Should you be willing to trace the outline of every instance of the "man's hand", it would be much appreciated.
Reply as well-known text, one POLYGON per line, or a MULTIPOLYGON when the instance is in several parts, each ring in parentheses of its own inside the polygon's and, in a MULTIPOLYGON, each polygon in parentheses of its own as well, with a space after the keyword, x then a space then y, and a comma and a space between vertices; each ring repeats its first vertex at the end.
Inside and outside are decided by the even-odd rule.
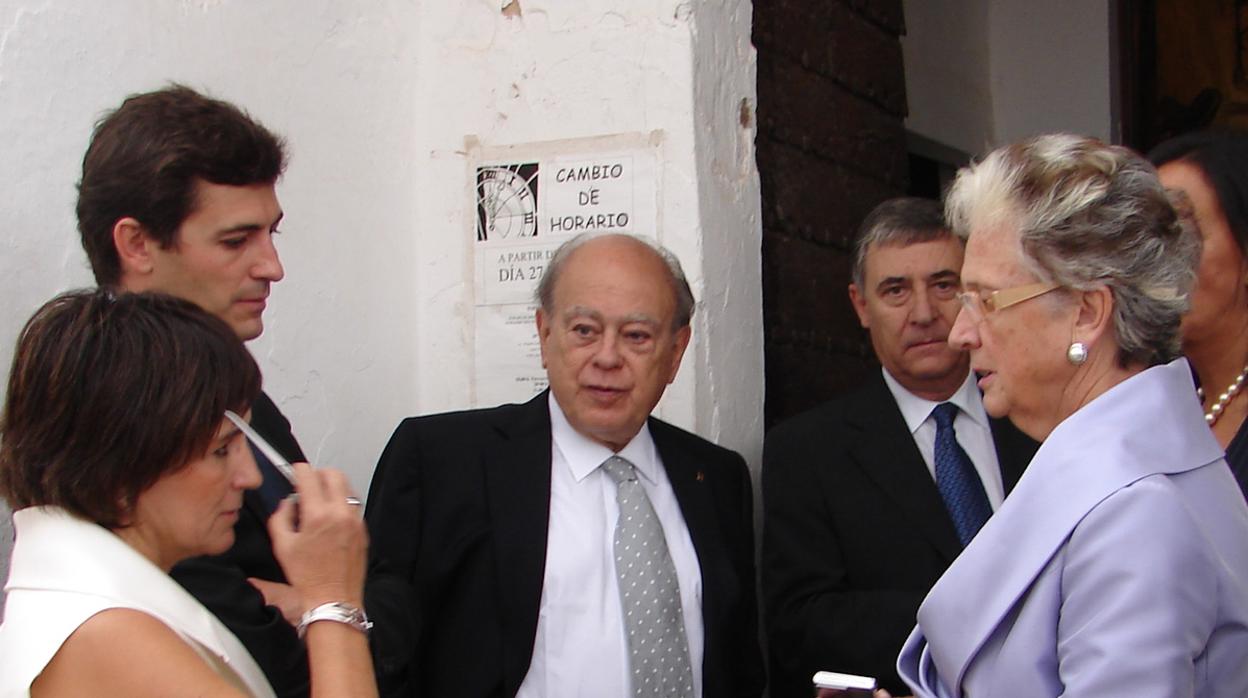
POLYGON ((297 625, 306 610, 303 606, 299 595, 291 585, 255 578, 248 578, 248 582, 258 590, 263 596, 267 605, 277 607, 287 622, 293 627, 297 625))

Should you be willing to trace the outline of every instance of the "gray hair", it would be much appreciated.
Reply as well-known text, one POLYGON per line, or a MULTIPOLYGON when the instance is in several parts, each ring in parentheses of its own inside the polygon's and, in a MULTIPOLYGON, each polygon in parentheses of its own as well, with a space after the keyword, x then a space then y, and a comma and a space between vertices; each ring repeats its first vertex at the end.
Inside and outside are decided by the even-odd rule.
POLYGON ((627 234, 598 231, 592 231, 579 234, 560 245, 544 269, 535 293, 535 299, 546 314, 553 313, 553 292, 559 276, 567 259, 576 249, 593 240, 608 237, 617 237, 631 240, 646 247, 662 260, 667 270, 675 304, 673 329, 678 330, 689 325, 695 309, 695 299, 680 263, 676 256, 666 248, 646 238, 627 234))
POLYGON ((854 284, 861 289, 865 279, 865 266, 868 249, 871 245, 906 245, 930 241, 952 235, 946 225, 941 204, 933 200, 914 197, 900 197, 887 200, 876 206, 866 217, 860 226, 854 243, 852 266, 852 279, 854 284))
POLYGON ((1171 360, 1180 353, 1179 322, 1189 307, 1189 296, 1200 255, 1200 236, 1178 216, 1150 163, 1124 147, 1107 145, 1095 139, 1067 134, 1050 134, 996 149, 980 162, 961 169, 946 199, 947 220, 954 233, 966 239, 974 232, 1002 225, 1017 228, 1022 262, 1041 280, 1082 291, 1107 286, 1113 297, 1113 325, 1118 348, 1118 363, 1124 368, 1132 364, 1154 365, 1171 360))

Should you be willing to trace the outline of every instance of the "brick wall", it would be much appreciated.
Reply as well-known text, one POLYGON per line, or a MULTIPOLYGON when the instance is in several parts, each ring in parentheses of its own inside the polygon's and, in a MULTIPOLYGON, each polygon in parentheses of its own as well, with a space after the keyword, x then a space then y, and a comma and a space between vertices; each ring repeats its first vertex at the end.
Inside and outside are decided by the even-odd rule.
POLYGON ((864 374, 878 366, 849 303, 846 290, 850 280, 850 244, 860 220, 881 200, 906 192, 907 158, 903 120, 907 109, 900 35, 905 32, 901 0, 754 0, 753 39, 758 52, 758 131, 756 149, 762 189, 763 245, 762 251, 766 370, 766 420, 768 425, 815 405, 860 381, 864 374))

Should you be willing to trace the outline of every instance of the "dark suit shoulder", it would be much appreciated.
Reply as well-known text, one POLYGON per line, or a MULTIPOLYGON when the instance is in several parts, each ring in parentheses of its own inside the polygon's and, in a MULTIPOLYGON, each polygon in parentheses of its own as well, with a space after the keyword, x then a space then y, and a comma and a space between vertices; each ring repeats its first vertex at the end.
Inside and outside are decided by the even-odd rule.
POLYGON ((293 434, 290 422, 266 393, 261 392, 252 405, 251 426, 274 446, 284 456, 292 462, 305 461, 306 457, 293 434))
POLYGON ((372 634, 376 670, 382 695, 493 695, 480 687, 501 693, 504 681, 521 682, 532 642, 529 614, 535 627, 540 597, 549 489, 550 438, 547 391, 525 403, 410 417, 397 426, 375 468, 364 515, 371 540, 366 606, 381 610, 372 634), (520 613, 519 627, 503 626, 503 614, 520 613), (505 581, 494 574, 505 569, 505 581), (511 598, 523 599, 519 608, 511 598))
POLYGON ((744 460, 737 452, 717 444, 693 433, 664 421, 651 417, 648 422, 651 434, 658 445, 669 444, 687 450, 692 456, 712 460, 744 460))
POLYGON ((877 373, 873 378, 811 409, 793 416, 774 426, 766 435, 766 443, 773 444, 791 441, 805 441, 813 438, 828 437, 838 433, 848 424, 861 424, 869 418, 876 419, 880 410, 889 409, 899 414, 886 385, 877 373))
POLYGON ((540 424, 544 415, 545 424, 549 426, 549 416, 546 404, 546 391, 526 403, 511 403, 493 407, 453 411, 405 418, 395 430, 392 440, 402 436, 419 434, 421 439, 446 440, 462 439, 465 433, 479 433, 482 428, 496 428, 506 432, 532 421, 540 424))

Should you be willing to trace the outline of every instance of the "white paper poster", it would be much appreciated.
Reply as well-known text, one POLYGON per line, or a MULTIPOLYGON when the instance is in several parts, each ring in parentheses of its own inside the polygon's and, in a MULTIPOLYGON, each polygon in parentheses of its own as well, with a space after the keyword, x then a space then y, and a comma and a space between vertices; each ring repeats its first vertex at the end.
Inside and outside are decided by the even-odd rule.
POLYGON ((546 264, 558 246, 571 237, 586 231, 622 232, 660 239, 658 155, 662 134, 657 132, 487 148, 468 138, 473 178, 474 231, 468 236, 474 252, 474 403, 479 406, 526 400, 547 386, 534 321, 536 287, 546 264))

